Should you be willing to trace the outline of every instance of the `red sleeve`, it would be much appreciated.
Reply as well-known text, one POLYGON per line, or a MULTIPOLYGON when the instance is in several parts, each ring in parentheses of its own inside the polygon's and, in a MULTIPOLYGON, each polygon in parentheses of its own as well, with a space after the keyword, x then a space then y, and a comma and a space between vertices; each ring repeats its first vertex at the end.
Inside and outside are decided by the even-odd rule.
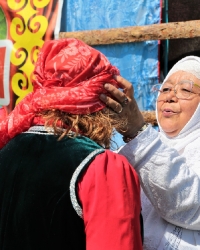
POLYGON ((140 213, 141 209, 140 196, 140 186, 138 177, 133 167, 128 162, 125 157, 110 151, 105 151, 105 153, 98 155, 85 172, 78 184, 78 193, 83 209, 83 217, 85 226, 87 250, 138 250, 142 249, 140 226, 140 213))

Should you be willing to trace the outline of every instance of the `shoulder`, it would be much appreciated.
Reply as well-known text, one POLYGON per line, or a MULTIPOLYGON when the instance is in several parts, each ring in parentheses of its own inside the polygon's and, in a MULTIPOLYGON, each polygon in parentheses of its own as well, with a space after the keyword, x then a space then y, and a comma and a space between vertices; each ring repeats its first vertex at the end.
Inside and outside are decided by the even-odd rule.
POLYGON ((96 156, 96 158, 94 160, 94 166, 95 164, 100 165, 97 163, 102 162, 102 163, 104 162, 107 166, 112 168, 112 167, 116 169, 117 168, 123 168, 130 169, 134 169, 128 161, 125 156, 119 154, 115 152, 109 150, 105 150, 104 152, 96 156))
POLYGON ((91 174, 100 176, 104 179, 111 180, 114 176, 116 181, 117 178, 118 180, 123 182, 126 181, 135 182, 135 183, 139 188, 139 181, 138 176, 134 168, 123 155, 120 155, 116 153, 109 150, 104 150, 106 151, 96 156, 92 163, 90 165, 88 170, 91 174))
POLYGON ((138 176, 136 172, 132 166, 128 162, 125 157, 117 154, 108 150, 104 150, 106 151, 96 156, 84 173, 82 177, 79 182, 79 190, 86 190, 88 194, 92 192, 98 193, 103 200, 106 196, 112 197, 116 196, 116 201, 123 201, 127 204, 132 201, 132 203, 136 203, 140 204, 140 184, 138 176))

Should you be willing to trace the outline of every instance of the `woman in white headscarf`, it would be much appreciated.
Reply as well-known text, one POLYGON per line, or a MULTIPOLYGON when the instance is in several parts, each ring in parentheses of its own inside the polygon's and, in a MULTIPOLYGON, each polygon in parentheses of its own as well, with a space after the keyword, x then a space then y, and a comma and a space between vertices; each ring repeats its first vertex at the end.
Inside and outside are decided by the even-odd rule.
POLYGON ((133 89, 130 83, 117 75, 117 81, 124 87, 124 92, 120 92, 107 83, 105 87, 119 102, 119 103, 104 95, 100 97, 108 105, 114 109, 120 104, 123 109, 120 115, 128 117, 128 126, 125 131, 121 132, 124 136, 124 140, 128 143, 121 149, 119 153, 125 155, 135 168, 140 177, 143 190, 142 199, 142 204, 144 223, 144 249, 148 250, 163 249, 167 250, 171 249, 186 250, 200 249, 200 103, 200 57, 188 56, 179 61, 169 72, 158 91, 156 114, 160 131, 159 133, 149 125, 144 125, 144 120, 133 97, 133 89))

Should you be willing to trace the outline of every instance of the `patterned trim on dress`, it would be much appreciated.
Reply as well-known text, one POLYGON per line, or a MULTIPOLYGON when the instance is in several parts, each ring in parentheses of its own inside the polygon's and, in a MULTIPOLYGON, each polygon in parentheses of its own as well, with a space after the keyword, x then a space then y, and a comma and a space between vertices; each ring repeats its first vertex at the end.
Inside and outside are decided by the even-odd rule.
MULTIPOLYGON (((29 128, 30 129, 25 132, 22 133, 25 133, 41 134, 50 135, 54 135, 54 129, 51 127, 47 127, 40 125, 42 126, 33 126, 29 128)), ((69 137, 74 137, 75 135, 76 134, 72 131, 69 131, 67 135, 69 137)), ((63 131, 65 130, 63 129, 62 129, 63 131)), ((78 135, 79 137, 79 134, 78 135)))
POLYGON ((85 158, 80 164, 75 171, 71 179, 70 184, 70 196, 72 204, 73 207, 78 215, 82 218, 83 218, 83 214, 82 209, 79 204, 77 200, 76 193, 76 182, 79 175, 82 170, 89 161, 97 154, 106 150, 102 149, 96 149, 85 158))
POLYGON ((54 133, 54 132, 53 128, 49 127, 45 128, 47 127, 41 126, 34 126, 30 127, 26 132, 22 132, 25 133, 42 134, 48 134, 53 135, 54 133))

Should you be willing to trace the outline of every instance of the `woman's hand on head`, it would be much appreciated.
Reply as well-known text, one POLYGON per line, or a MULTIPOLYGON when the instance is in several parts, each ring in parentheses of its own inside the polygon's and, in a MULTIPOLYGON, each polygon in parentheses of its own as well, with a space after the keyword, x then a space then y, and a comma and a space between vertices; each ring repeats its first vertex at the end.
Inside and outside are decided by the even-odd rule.
POLYGON ((105 84, 105 89, 110 93, 111 97, 104 95, 106 94, 102 94, 101 93, 100 98, 106 105, 117 113, 123 118, 126 118, 128 122, 127 126, 120 131, 117 131, 120 133, 125 136, 134 136, 138 130, 142 127, 144 123, 144 119, 138 107, 137 103, 134 98, 134 90, 132 84, 128 81, 119 75, 115 77, 116 81, 118 82, 121 89, 123 89, 123 92, 118 89, 114 86, 108 83, 105 84))

